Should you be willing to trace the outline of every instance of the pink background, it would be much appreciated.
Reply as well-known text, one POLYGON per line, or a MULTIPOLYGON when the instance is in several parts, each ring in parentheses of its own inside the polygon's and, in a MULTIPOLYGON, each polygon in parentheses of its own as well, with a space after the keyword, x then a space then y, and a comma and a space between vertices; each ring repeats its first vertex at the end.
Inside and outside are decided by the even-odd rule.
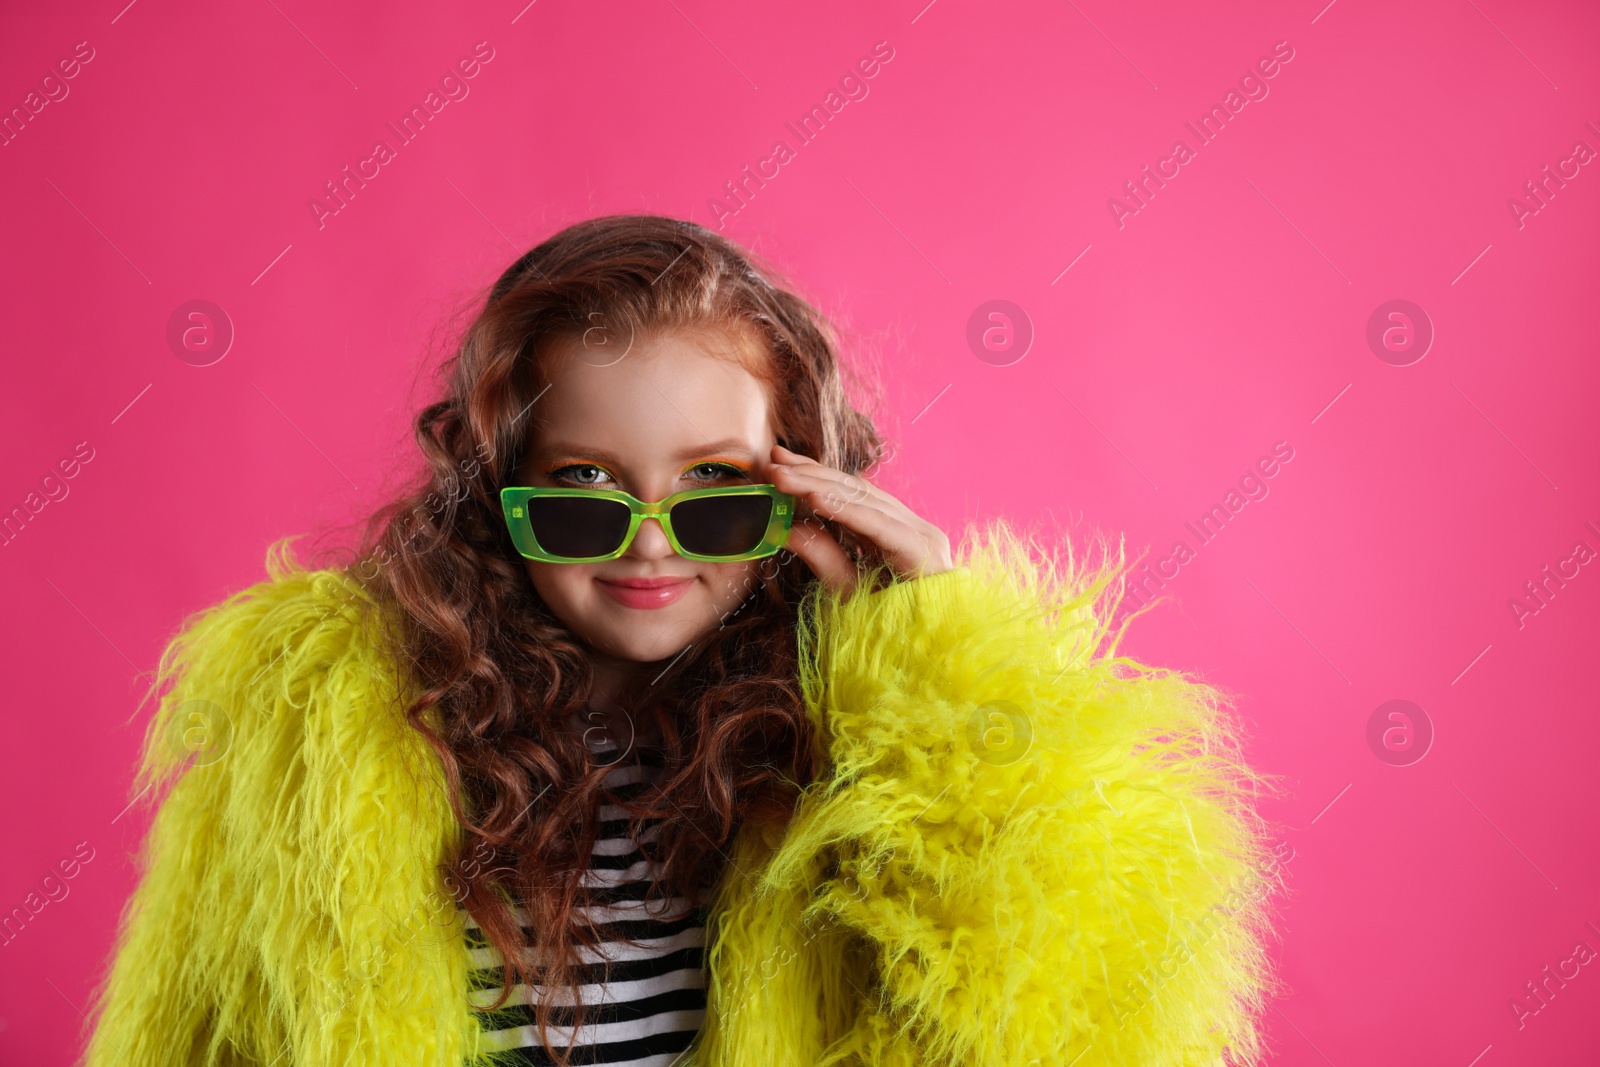
POLYGON ((710 200, 783 138, 795 155, 724 224, 726 233, 776 259, 883 369, 886 431, 899 445, 884 484, 950 531, 981 515, 1123 532, 1158 563, 1183 539, 1194 553, 1165 585, 1172 600, 1136 624, 1130 649, 1151 661, 1193 669, 1239 693, 1258 766, 1284 778, 1269 811, 1291 856, 1279 954, 1290 991, 1268 1014, 1275 1064, 1590 1064, 1600 1057, 1600 965, 1590 962, 1519 1025, 1510 1001, 1583 942, 1600 952, 1594 651, 1600 618, 1600 566, 1569 560, 1578 541, 1600 551, 1594 310, 1600 166, 1587 164, 1520 226, 1507 201, 1583 142, 1600 151, 1600 13, 1590 4, 1496 0, 1118 5, 1099 0, 1007 10, 958 0, 788 5, 720 2, 376 4, 336 12, 304 0, 173 5, 115 0, 0 14, 0 107, 10 110, 85 39, 95 55, 0 153, 7 328, 0 509, 21 508, 80 441, 94 454, 0 551, 9 696, 0 796, 7 822, 0 909, 16 908, 81 841, 95 856, 0 954, 0 1064, 65 1063, 134 872, 128 859, 149 818, 128 806, 141 679, 182 617, 259 578, 270 539, 356 520, 402 481, 430 331, 515 256, 564 225, 596 213, 649 210, 719 224, 710 200), (238 335, 219 363, 194 367, 168 349, 167 319, 192 298, 220 304, 238 335), (1368 317, 1393 298, 1420 305, 1437 335, 1421 361, 1391 366, 1366 344, 1368 317), (1436 735, 1421 761, 1393 766, 1367 744, 1367 719, 1392 698, 1416 703, 1436 735), (1281 40, 1294 58, 1203 148, 1187 128, 1281 40), (483 40, 494 54, 413 143, 400 146, 388 128, 483 40), (970 315, 994 298, 1015 302, 1033 325, 1032 348, 979 358, 965 340, 970 315), (881 40, 894 55, 809 145, 787 129, 881 40), (1294 454, 1209 544, 1187 528, 1281 440, 1294 454), (307 202, 382 137, 397 154, 321 229, 307 202), (1107 202, 1182 137, 1196 154, 1120 228, 1107 202), (1578 573, 1521 623, 1508 604, 1547 565, 1578 573))

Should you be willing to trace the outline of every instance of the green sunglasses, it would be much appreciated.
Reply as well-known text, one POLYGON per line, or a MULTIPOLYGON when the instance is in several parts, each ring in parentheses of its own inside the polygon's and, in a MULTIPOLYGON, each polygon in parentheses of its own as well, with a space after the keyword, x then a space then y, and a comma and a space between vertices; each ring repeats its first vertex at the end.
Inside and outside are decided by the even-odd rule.
POLYGON ((619 558, 628 549, 645 517, 656 518, 676 553, 692 560, 728 562, 762 558, 779 552, 789 536, 795 509, 795 498, 770 484, 697 488, 676 493, 650 504, 618 490, 565 487, 506 487, 501 490, 502 509, 515 547, 527 559, 555 563, 595 563, 619 558))

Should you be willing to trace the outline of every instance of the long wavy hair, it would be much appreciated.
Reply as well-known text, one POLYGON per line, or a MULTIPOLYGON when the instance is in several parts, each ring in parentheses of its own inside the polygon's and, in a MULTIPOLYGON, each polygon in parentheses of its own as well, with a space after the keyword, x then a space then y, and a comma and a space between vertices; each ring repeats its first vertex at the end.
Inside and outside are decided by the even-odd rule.
MULTIPOLYGON (((573 1008, 534 1005, 540 1041, 565 1066, 565 1049, 551 1046, 547 1027, 582 1023, 580 946, 597 945, 596 931, 580 917, 582 873, 598 835, 597 806, 615 800, 602 784, 610 765, 598 763, 574 722, 581 722, 592 679, 586 646, 540 600, 503 522, 498 490, 516 481, 542 406, 560 398, 543 356, 558 345, 579 342, 590 360, 620 361, 633 339, 666 329, 748 331, 766 352, 758 372, 771 390, 778 443, 850 473, 864 472, 883 456, 883 444, 870 419, 847 396, 834 328, 769 266, 727 239, 690 222, 652 215, 616 215, 572 224, 519 257, 495 282, 440 373, 442 396, 417 415, 413 432, 427 466, 425 481, 381 508, 366 522, 358 551, 382 564, 359 579, 396 620, 394 655, 416 686, 407 719, 430 742, 442 764, 462 832, 459 854, 444 859, 445 883, 504 959, 501 1007, 515 983, 570 990, 573 1008), (537 932, 538 945, 528 946, 523 927, 537 932)), ((622 700, 631 715, 650 714, 660 727, 659 778, 625 806, 636 838, 648 819, 656 836, 645 851, 660 863, 660 896, 695 899, 722 874, 726 847, 744 823, 788 819, 800 789, 813 779, 812 740, 796 678, 796 609, 812 576, 799 559, 787 553, 765 560, 742 608, 622 700)), ((863 567, 872 563, 870 547, 824 521, 863 567)))

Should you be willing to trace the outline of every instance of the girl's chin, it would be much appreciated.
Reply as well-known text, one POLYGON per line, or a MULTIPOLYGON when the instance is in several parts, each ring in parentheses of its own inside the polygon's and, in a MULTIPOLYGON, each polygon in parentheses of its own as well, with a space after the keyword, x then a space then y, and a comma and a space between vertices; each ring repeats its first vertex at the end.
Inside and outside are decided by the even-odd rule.
POLYGON ((628 631, 626 636, 613 632, 607 636, 611 639, 598 644, 616 658, 639 664, 657 663, 675 658, 688 646, 707 634, 716 627, 679 626, 662 628, 646 640, 641 640, 637 630, 628 631))

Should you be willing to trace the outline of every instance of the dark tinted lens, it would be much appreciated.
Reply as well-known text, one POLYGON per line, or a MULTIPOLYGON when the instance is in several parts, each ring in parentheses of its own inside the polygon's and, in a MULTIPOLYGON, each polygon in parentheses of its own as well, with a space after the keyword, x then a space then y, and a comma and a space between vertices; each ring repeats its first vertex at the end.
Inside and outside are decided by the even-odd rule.
POLYGON ((760 544, 771 519, 773 502, 770 497, 758 495, 704 497, 681 502, 672 509, 671 521, 680 544, 689 552, 711 556, 737 555, 750 551, 760 544))
POLYGON ((528 515, 533 532, 541 548, 551 554, 576 558, 606 555, 616 550, 626 535, 631 520, 628 506, 616 501, 590 498, 545 496, 527 500, 528 515))

